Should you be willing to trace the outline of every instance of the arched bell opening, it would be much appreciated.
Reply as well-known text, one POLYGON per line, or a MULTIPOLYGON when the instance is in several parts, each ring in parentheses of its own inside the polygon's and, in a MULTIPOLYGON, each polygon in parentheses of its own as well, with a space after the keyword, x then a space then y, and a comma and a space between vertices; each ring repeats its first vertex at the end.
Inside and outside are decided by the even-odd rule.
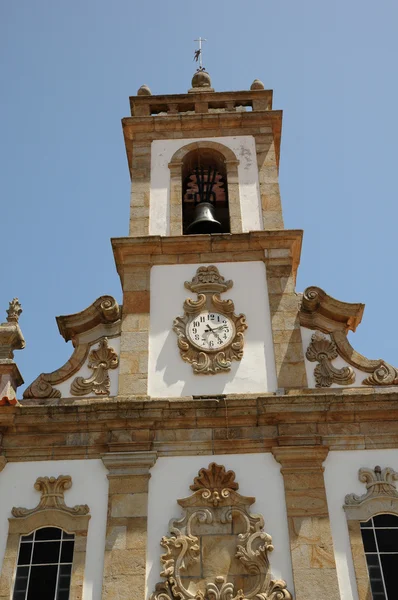
POLYGON ((206 233, 230 233, 230 221, 228 195, 227 169, 224 156, 216 150, 208 148, 197 148, 187 153, 182 162, 182 189, 183 221, 183 234, 188 235, 206 233))

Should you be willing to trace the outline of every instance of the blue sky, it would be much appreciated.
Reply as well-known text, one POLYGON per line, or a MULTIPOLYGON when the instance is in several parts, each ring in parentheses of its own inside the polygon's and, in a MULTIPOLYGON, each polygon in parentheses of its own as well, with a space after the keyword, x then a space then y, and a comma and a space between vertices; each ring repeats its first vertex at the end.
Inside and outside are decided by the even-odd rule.
POLYGON ((397 276, 397 114, 398 4, 392 0, 336 0, 327 3, 316 0, 254 0, 244 3, 232 0, 134 2, 130 0, 20 0, 0 2, 0 32, 2 91, 0 98, 0 177, 2 260, 0 296, 0 316, 3 321, 9 300, 18 295, 24 310, 20 323, 28 345, 14 355, 27 385, 41 372, 59 368, 72 351, 59 335, 54 316, 82 310, 101 294, 112 294, 121 302, 121 290, 111 251, 110 237, 127 236, 129 211, 129 178, 120 121, 129 114, 128 97, 146 82, 155 94, 186 93, 195 67, 192 58, 197 35, 207 37, 203 59, 216 90, 246 90, 257 76, 274 92, 274 107, 284 111, 281 154, 280 181, 286 228, 304 229, 304 245, 296 290, 301 291, 308 285, 318 285, 340 300, 366 303, 364 319, 355 335, 349 337, 355 348, 370 358, 383 358, 398 367, 397 276))

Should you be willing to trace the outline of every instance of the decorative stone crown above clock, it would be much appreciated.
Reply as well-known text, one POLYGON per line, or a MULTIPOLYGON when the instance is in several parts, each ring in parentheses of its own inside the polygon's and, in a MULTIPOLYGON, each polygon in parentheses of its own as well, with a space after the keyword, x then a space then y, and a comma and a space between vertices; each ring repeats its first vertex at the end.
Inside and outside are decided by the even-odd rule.
POLYGON ((191 282, 185 282, 184 287, 197 294, 197 300, 187 298, 184 303, 184 316, 175 318, 173 328, 178 337, 178 345, 182 359, 192 365, 195 374, 213 374, 230 371, 232 360, 241 360, 243 355, 244 339, 244 332, 247 326, 244 314, 235 315, 234 310, 234 304, 232 300, 222 300, 219 295, 234 286, 231 280, 225 281, 215 265, 199 267, 191 282))

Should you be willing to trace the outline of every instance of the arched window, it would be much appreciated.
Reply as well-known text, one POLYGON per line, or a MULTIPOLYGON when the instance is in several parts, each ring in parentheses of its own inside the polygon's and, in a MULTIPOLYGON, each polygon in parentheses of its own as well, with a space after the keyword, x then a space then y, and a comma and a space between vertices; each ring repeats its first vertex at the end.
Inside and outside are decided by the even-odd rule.
POLYGON ((343 508, 346 514, 349 535, 359 600, 396 600, 398 596, 398 586, 396 574, 398 570, 398 491, 395 483, 398 479, 398 473, 391 467, 382 468, 377 465, 373 469, 365 467, 358 470, 358 479, 366 485, 366 492, 361 495, 355 493, 347 494, 343 508))
POLYGON ((35 489, 42 493, 36 508, 13 507, 11 511, 12 516, 8 520, 9 524, 8 535, 0 579, 1 598, 11 598, 15 600, 55 600, 82 599, 87 536, 90 515, 88 505, 66 506, 64 492, 72 487, 72 478, 66 474, 55 477, 38 477, 34 485, 35 489))
POLYGON ((398 584, 397 580, 398 562, 398 516, 390 514, 379 514, 360 524, 362 538, 364 547, 372 594, 374 600, 395 600, 398 596, 398 584))
POLYGON ((242 233, 242 220, 240 203, 238 166, 239 162, 233 151, 226 146, 217 142, 200 140, 179 148, 173 155, 169 164, 170 174, 170 236, 188 235, 196 233, 242 233), (205 223, 199 227, 192 226, 193 222, 205 223))
POLYGON ((228 188, 226 164, 223 155, 214 149, 204 148, 199 148, 191 151, 184 158, 182 162, 182 192, 183 214, 183 234, 208 233, 230 233, 230 227, 228 201, 228 188))
POLYGON ((74 533, 68 533, 57 527, 46 527, 36 530, 27 535, 21 535, 20 540, 14 589, 13 600, 68 600, 69 597, 75 538, 74 533))

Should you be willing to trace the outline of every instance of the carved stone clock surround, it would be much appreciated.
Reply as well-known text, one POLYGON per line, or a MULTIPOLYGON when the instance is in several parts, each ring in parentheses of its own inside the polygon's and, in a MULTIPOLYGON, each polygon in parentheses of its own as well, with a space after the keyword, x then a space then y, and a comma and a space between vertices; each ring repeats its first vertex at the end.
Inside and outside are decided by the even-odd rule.
POLYGON ((241 360, 243 355, 244 339, 243 333, 247 327, 244 314, 234 315, 234 303, 230 300, 221 300, 220 294, 230 289, 234 283, 230 280, 226 281, 220 274, 216 266, 200 266, 191 282, 185 282, 185 287, 198 295, 197 300, 186 299, 183 306, 185 313, 183 317, 178 317, 174 320, 173 329, 178 337, 178 345, 182 359, 192 365, 195 374, 215 374, 219 372, 226 372, 230 370, 232 360, 241 360), (202 350, 193 344, 186 332, 189 323, 207 309, 210 311, 214 310, 226 316, 232 321, 234 328, 234 335, 229 344, 218 350, 202 350))

